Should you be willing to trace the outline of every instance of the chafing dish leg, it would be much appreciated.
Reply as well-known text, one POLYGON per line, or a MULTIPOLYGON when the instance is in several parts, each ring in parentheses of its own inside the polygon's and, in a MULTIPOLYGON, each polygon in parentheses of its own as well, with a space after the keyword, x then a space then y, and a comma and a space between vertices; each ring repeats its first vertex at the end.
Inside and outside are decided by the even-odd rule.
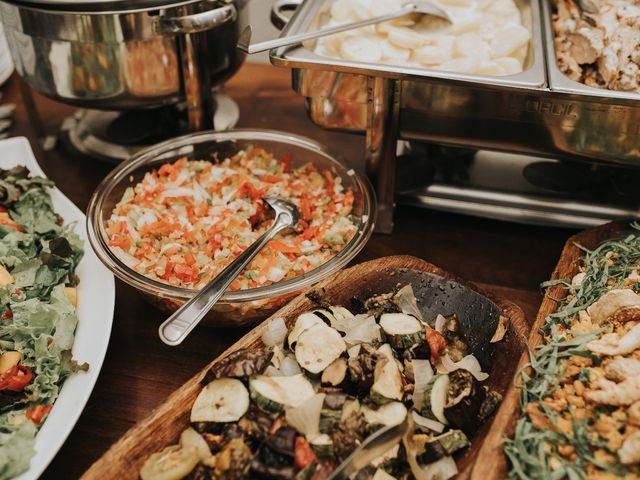
POLYGON ((399 124, 399 109, 401 82, 400 81, 378 77, 368 77, 368 112, 366 136, 366 167, 367 173, 376 191, 378 206, 375 231, 379 233, 391 233, 393 229, 395 178, 395 163, 399 124))

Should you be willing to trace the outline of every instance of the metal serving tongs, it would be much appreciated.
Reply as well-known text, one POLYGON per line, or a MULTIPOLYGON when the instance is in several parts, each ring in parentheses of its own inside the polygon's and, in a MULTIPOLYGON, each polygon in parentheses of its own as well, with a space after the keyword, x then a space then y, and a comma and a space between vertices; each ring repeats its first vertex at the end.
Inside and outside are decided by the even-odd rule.
POLYGON ((374 460, 382 456, 392 448, 400 441, 407 431, 409 427, 409 420, 406 418, 401 424, 383 428, 366 438, 360 446, 344 460, 342 464, 332 473, 328 480, 348 480, 350 476, 359 471, 368 465, 374 460))
POLYGON ((273 196, 262 198, 275 212, 274 224, 213 279, 164 322, 159 328, 159 335, 162 341, 171 346, 175 346, 181 343, 198 324, 205 315, 222 296, 230 285, 253 259, 277 233, 287 228, 293 227, 298 223, 300 216, 298 209, 294 204, 284 199, 273 196))
POLYGON ((298 34, 250 45, 252 30, 251 26, 247 26, 242 32, 238 41, 238 48, 249 54, 252 54, 283 46, 296 44, 341 32, 388 21, 405 16, 412 13, 435 16, 451 23, 451 19, 445 11, 436 5, 427 1, 416 1, 412 2, 404 3, 401 9, 394 12, 351 23, 347 23, 335 26, 323 28, 315 31, 298 34))

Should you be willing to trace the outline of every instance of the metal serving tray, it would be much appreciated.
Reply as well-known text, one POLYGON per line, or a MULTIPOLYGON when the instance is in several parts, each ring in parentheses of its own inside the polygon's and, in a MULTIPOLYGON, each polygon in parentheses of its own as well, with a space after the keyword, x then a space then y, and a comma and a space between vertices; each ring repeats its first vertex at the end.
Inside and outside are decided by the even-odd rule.
MULTIPOLYGON (((361 63, 319 56, 312 51, 314 44, 272 50, 269 55, 274 65, 292 68, 293 89, 307 98, 307 109, 312 121, 321 127, 363 133, 367 136, 367 170, 376 188, 380 205, 378 223, 379 231, 390 231, 392 227, 395 149, 397 140, 421 140, 451 145, 628 166, 640 167, 640 95, 591 88, 568 79, 557 67, 551 27, 549 0, 515 0, 523 15, 523 23, 530 29, 532 36, 524 72, 513 76, 493 77, 469 75, 425 69, 361 63)), ((282 33, 282 37, 314 29, 323 1, 303 0, 282 33)))

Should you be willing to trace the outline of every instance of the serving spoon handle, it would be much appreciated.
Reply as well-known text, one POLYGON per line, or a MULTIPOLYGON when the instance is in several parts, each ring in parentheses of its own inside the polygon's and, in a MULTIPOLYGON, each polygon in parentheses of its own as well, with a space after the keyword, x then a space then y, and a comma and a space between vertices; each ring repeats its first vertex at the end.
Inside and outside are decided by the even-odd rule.
MULTIPOLYGON (((164 322, 160 326, 158 332, 161 340, 166 344, 172 346, 179 345, 198 324, 206 314, 221 297, 230 285, 253 259, 266 245, 272 239, 282 230, 294 226, 298 222, 297 213, 289 210, 296 207, 291 204, 288 209, 281 210, 275 207, 276 215, 273 225, 226 267, 213 279, 164 322)), ((265 199, 269 205, 274 206, 271 202, 265 199)))

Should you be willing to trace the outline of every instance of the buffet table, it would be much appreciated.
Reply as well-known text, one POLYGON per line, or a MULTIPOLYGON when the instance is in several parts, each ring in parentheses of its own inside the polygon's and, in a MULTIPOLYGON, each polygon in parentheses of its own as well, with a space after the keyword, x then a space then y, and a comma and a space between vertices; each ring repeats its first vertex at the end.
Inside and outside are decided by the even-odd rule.
MULTIPOLYGON (((138 421, 144 418, 172 392, 248 330, 223 330, 201 327, 179 347, 167 347, 157 338, 157 326, 165 316, 146 303, 134 290, 117 281, 117 296, 113 331, 108 352, 99 380, 86 408, 65 445, 45 473, 43 478, 78 478, 115 441, 138 421)), ((392 235, 374 235, 355 262, 396 254, 409 254, 425 259, 521 306, 529 322, 533 321, 541 300, 538 285, 550 276, 565 240, 574 232, 563 229, 518 225, 406 207, 397 207, 395 229, 392 235)), ((357 169, 363 169, 364 137, 324 131, 313 125, 306 117, 302 98, 291 91, 289 70, 247 63, 225 87, 225 92, 239 104, 241 115, 238 127, 273 128, 308 136, 323 143, 357 169)), ((2 89, 2 102, 15 102, 17 109, 12 134, 28 137, 45 172, 71 200, 84 210, 95 187, 111 167, 85 157, 70 154, 59 146, 53 151, 44 152, 37 143, 35 131, 29 123, 20 94, 20 80, 15 74, 2 89)), ((34 94, 37 106, 48 128, 54 130, 74 110, 34 94)))

